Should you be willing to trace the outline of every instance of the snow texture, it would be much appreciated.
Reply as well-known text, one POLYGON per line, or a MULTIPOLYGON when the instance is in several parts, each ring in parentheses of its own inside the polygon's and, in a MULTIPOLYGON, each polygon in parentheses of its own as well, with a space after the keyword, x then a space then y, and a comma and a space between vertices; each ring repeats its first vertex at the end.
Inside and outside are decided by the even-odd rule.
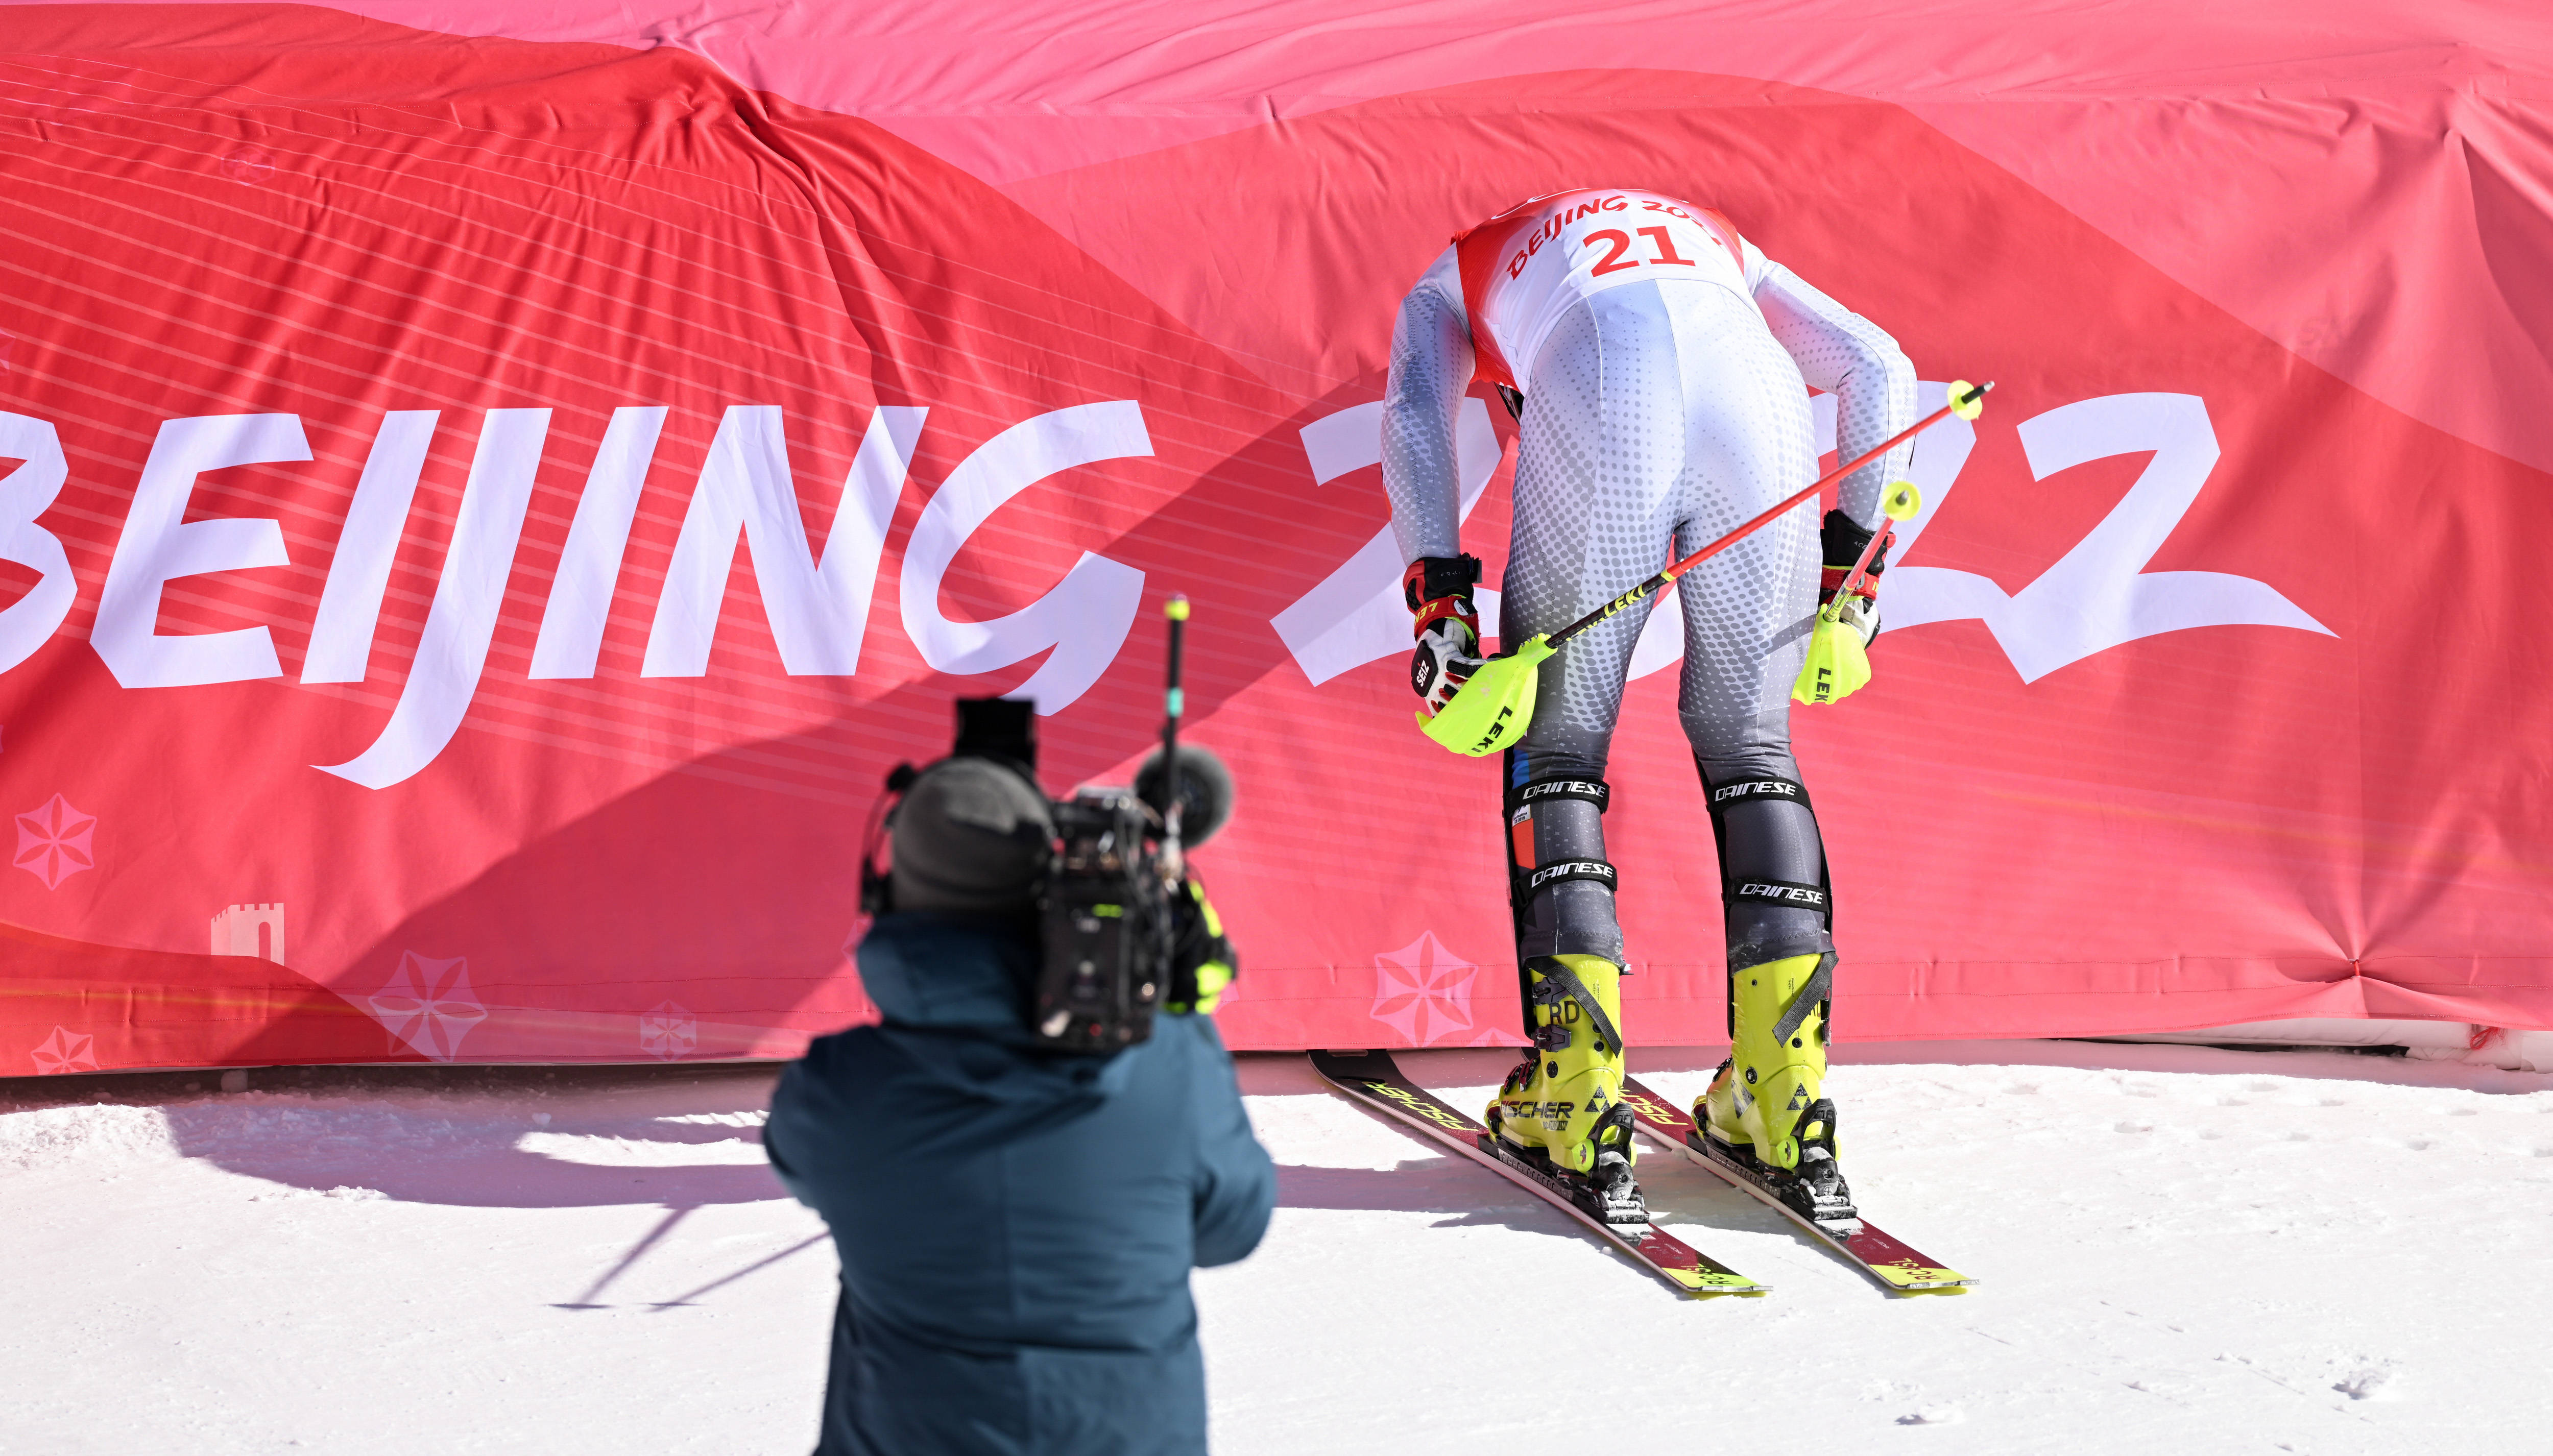
MULTIPOLYGON (((1280 1166, 1281 1210, 1256 1257, 1197 1277, 1219 1451, 1450 1453, 1731 1449, 1904 1453, 2541 1452, 2553 1438, 2540 1313, 2553 1298, 2553 1076, 2382 1057, 2067 1043, 1844 1047, 1832 1079, 1856 1191, 1882 1226, 1985 1282, 1969 1294, 1894 1299, 1698 1168, 1652 1153, 1640 1169, 1653 1207, 1678 1234, 1776 1288, 1764 1299, 1684 1300, 1524 1193, 1329 1094, 1295 1058, 1244 1059, 1252 1114, 1280 1166)), ((811 1446, 832 1294, 832 1256, 814 1217, 779 1194, 756 1145, 769 1067, 254 1070, 235 1094, 206 1072, 0 1080, 0 1369, 8 1372, 0 1453, 801 1452, 811 1446)), ((1504 1053, 1405 1053, 1411 1074, 1463 1106, 1486 1099, 1504 1053)), ((1698 1093, 1717 1052, 1638 1052, 1633 1065, 1662 1092, 1698 1093)))

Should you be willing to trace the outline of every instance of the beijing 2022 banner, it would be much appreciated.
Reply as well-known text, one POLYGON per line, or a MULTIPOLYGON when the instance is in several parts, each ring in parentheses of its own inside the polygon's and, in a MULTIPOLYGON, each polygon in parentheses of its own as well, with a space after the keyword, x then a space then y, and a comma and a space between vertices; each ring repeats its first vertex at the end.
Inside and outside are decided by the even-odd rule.
MULTIPOLYGON (((1924 436, 1867 690, 1794 718, 1835 881, 1838 1034, 1846 1039, 2114 1033, 2314 1014, 2553 1027, 2553 75, 2543 26, 2504 6, 2494 36, 2402 3, 2037 15, 1970 0, 1850 26, 1736 6, 1388 9, 1318 0, 1029 10, 963 1, 771 9, 714 0, 648 26, 607 1, 369 0, 357 5, 0 5, 0 1073, 273 1062, 776 1057, 866 1011, 850 961, 862 832, 888 769, 944 751, 956 695, 1034 695, 1051 787, 1127 779, 1158 728, 1165 598, 1190 596, 1189 730, 1236 770, 1238 819, 1198 859, 1244 957, 1220 1023, 1239 1048, 1514 1043, 1497 761, 1455 758, 1416 732, 1377 426, 1394 305, 1452 233, 1542 192, 1618 185, 1694 198, 1903 344, 1934 407, 1951 378, 1998 381, 1984 419, 1924 436)), ((1635 1042, 1709 1043, 1723 1021, 1718 868, 1699 783, 1675 722, 1672 610, 1640 646, 1610 778, 1635 1042)), ((1514 426, 1486 387, 1461 413, 1467 547, 1503 568, 1514 426)))

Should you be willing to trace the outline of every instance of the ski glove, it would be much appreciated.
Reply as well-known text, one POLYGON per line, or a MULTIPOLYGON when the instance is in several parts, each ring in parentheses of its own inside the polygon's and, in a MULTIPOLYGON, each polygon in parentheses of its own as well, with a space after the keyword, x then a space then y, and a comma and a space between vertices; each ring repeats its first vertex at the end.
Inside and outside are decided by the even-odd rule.
POLYGON ((1442 711, 1447 701, 1482 666, 1480 627, 1472 593, 1481 573, 1481 561, 1467 554, 1453 557, 1423 557, 1410 563, 1404 573, 1404 600, 1412 616, 1417 643, 1411 662, 1411 684, 1431 716, 1442 711))
POLYGON ((1872 674, 1865 651, 1881 629, 1876 591, 1894 529, 1873 554, 1864 577, 1838 607, 1834 600, 1874 535, 1837 508, 1824 516, 1821 534, 1824 567, 1817 615, 1806 658, 1791 695, 1798 702, 1814 705, 1837 702, 1868 682, 1872 674))
MULTIPOLYGON (((1819 600, 1822 607, 1831 603, 1875 533, 1863 528, 1838 508, 1827 511, 1821 529, 1824 565, 1819 600)), ((1864 648, 1874 639, 1880 628, 1880 615, 1875 598, 1879 579, 1885 569, 1888 546, 1894 542, 1893 525, 1888 538, 1873 555, 1863 580, 1854 587, 1852 602, 1837 616, 1851 623, 1864 648)))
POLYGON ((1173 949, 1170 983, 1162 1009, 1172 1014, 1213 1014, 1223 992, 1237 976, 1237 954, 1199 881, 1192 877, 1183 881, 1173 898, 1173 949))

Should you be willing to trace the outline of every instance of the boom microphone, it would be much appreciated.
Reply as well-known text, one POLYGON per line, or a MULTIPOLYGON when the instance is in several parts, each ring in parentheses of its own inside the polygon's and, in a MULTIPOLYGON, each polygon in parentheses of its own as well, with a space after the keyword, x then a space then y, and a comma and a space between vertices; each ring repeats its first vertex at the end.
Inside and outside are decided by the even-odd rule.
MULTIPOLYGON (((1188 847, 1200 846, 1228 822, 1235 803, 1235 786, 1227 766, 1209 749, 1196 743, 1184 742, 1176 744, 1182 842, 1188 847)), ((1164 805, 1164 754, 1158 746, 1147 757, 1135 778, 1135 793, 1147 803, 1164 805)))

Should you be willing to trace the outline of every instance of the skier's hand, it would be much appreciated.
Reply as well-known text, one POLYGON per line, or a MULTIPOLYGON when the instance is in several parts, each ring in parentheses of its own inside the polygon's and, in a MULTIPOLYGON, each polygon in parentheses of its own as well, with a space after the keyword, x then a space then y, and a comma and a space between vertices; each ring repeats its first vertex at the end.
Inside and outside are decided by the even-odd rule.
MULTIPOLYGON (((1819 600, 1822 608, 1829 607, 1875 533, 1864 529, 1838 508, 1826 513, 1821 530, 1824 563, 1819 600)), ((1876 596, 1878 581, 1885 568, 1888 548, 1894 541, 1893 525, 1886 527, 1890 534, 1872 556, 1867 571, 1852 593, 1852 600, 1837 616, 1851 623, 1865 649, 1876 637, 1880 624, 1876 596)))
POLYGON ((1479 619, 1472 596, 1482 568, 1478 558, 1465 555, 1444 558, 1424 557, 1410 563, 1404 573, 1404 600, 1413 616, 1413 630, 1418 642, 1411 660, 1411 684, 1431 716, 1442 711, 1447 701, 1481 666, 1479 619))
POLYGON ((1220 996, 1237 976, 1237 954, 1199 881, 1191 875, 1174 891, 1172 908, 1174 935, 1170 984, 1162 1009, 1172 1014, 1211 1014, 1218 1008, 1220 996))
POLYGON ((1424 702, 1430 717, 1441 712, 1448 701, 1482 665, 1476 629, 1458 620, 1450 618, 1437 622, 1421 633, 1411 661, 1411 685, 1424 702))

